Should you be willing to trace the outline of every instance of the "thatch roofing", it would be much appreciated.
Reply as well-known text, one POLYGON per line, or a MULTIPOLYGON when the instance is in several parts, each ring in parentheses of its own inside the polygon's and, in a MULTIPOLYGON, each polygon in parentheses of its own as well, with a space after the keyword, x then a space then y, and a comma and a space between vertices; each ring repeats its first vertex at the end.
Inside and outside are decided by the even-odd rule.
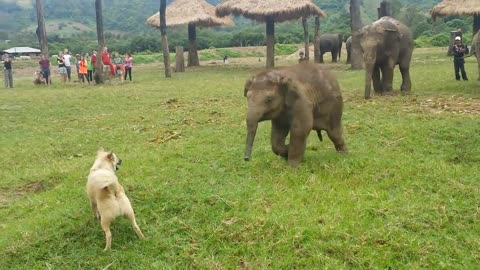
POLYGON ((431 14, 433 18, 446 16, 451 15, 480 15, 480 0, 444 0, 438 4, 432 9, 431 14))
POLYGON ((220 16, 225 16, 231 14, 238 16, 242 16, 259 21, 265 21, 265 17, 269 16, 274 18, 275 22, 280 22, 297 19, 302 17, 315 16, 325 17, 328 15, 309 0, 285 0, 281 1, 277 0, 225 0, 216 6, 216 14, 220 16))
MULTIPOLYGON (((233 20, 229 17, 218 17, 215 13, 215 7, 204 0, 175 0, 167 6, 166 10, 167 26, 174 26, 190 24, 194 24, 198 26, 210 26, 233 25, 233 20)), ((151 26, 158 27, 160 26, 160 15, 158 11, 157 13, 147 19, 146 23, 151 26)))

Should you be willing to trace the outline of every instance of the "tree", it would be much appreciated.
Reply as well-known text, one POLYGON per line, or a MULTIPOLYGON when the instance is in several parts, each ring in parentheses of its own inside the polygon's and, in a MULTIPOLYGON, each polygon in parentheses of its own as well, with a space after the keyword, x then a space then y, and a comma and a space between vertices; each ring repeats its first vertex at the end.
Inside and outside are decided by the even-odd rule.
POLYGON ((166 0, 160 0, 160 11, 159 9, 160 17, 160 23, 161 39, 163 54, 163 58, 165 69, 165 77, 169 78, 170 76, 171 78, 171 71, 170 67, 169 54, 168 41, 166 29, 166 0))
POLYGON ((359 33, 363 25, 361 20, 360 13, 360 0, 350 0, 350 11, 351 21, 352 41, 351 64, 352 69, 362 69, 362 56, 360 44, 360 40, 359 33))
POLYGON ((36 32, 39 42, 42 54, 44 55, 48 58, 49 57, 48 48, 47 38, 45 26, 44 15, 43 5, 42 0, 36 0, 36 11, 38 27, 37 26, 36 32))
POLYGON ((97 57, 95 67, 94 81, 98 84, 104 83, 103 69, 103 65, 101 57, 101 54, 105 45, 105 40, 103 26, 102 0, 95 0, 96 21, 97 33, 98 46, 97 57))
POLYGON ((309 36, 308 27, 307 18, 305 17, 302 18, 302 24, 304 29, 304 33, 305 51, 305 57, 308 62, 309 60, 309 36))
POLYGON ((317 16, 315 18, 315 26, 314 45, 314 62, 316 63, 320 63, 320 45, 319 47, 320 41, 320 18, 321 17, 317 16))

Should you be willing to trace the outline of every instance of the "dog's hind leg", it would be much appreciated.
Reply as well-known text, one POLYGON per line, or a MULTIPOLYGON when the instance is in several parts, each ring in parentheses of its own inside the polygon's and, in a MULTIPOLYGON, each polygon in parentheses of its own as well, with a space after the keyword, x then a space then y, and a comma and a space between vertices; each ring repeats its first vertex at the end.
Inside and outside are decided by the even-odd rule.
POLYGON ((100 219, 100 215, 98 211, 96 203, 92 200, 91 199, 90 203, 92 210, 96 219, 98 220, 100 219))
POLYGON ((140 239, 145 239, 145 238, 142 232, 136 222, 135 217, 133 210, 126 214, 126 217, 130 220, 131 224, 137 235, 140 239))
POLYGON ((105 235, 106 239, 106 245, 104 250, 108 250, 111 249, 111 245, 112 237, 110 229, 111 219, 103 217, 102 219, 101 217, 101 225, 105 235))

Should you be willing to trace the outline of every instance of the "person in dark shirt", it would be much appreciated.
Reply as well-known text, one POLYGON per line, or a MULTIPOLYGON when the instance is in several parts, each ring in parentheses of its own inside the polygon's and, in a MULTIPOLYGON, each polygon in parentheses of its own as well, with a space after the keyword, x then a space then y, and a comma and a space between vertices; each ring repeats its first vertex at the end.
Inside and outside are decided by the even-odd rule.
POLYGON ((7 53, 3 57, 4 74, 5 88, 13 88, 13 84, 12 67, 12 63, 7 53))
POLYGON ((44 78, 47 85, 51 84, 50 77, 50 62, 46 56, 42 55, 41 54, 41 59, 39 62, 40 68, 44 78))
POLYGON ((464 59, 467 52, 467 48, 462 44, 461 38, 462 37, 459 36, 455 37, 454 45, 452 49, 452 50, 454 57, 454 63, 455 77, 458 82, 460 79, 459 71, 461 71, 461 73, 463 80, 467 81, 468 79, 466 74, 464 65, 465 61, 464 59))

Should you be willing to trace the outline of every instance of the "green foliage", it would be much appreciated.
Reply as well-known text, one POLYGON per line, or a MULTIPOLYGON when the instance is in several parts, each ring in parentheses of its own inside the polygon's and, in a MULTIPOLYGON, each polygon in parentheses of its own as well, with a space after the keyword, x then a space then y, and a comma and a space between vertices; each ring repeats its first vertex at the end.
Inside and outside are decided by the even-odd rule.
POLYGON ((297 45, 289 44, 276 44, 275 47, 275 51, 276 55, 289 55, 296 52, 298 49, 297 45))
POLYGON ((440 47, 445 46, 449 46, 449 35, 445 34, 437 34, 431 38, 431 43, 433 46, 440 47))

